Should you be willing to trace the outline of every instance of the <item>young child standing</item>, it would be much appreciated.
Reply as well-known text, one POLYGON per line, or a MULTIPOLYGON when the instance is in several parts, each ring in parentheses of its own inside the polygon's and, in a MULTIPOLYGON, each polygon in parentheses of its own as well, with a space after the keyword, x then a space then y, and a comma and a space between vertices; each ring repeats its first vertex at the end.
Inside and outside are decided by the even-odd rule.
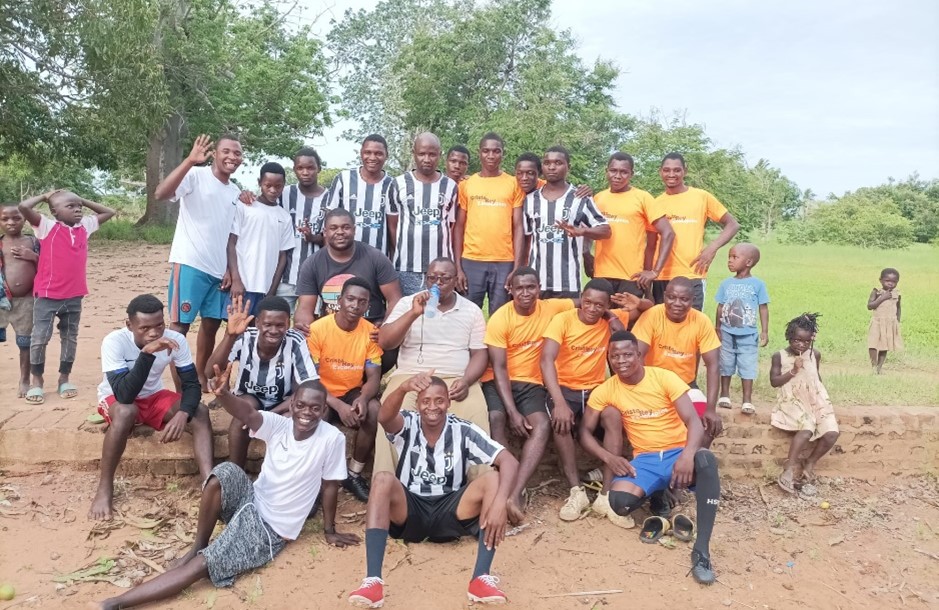
POLYGON ((746 414, 756 413, 752 401, 753 382, 757 375, 758 361, 758 347, 765 347, 768 343, 768 307, 769 299, 765 282, 751 275, 751 270, 760 261, 760 251, 755 245, 741 242, 730 249, 728 256, 728 269, 736 275, 721 282, 717 292, 716 330, 721 339, 720 362, 720 373, 721 377, 719 407, 731 408, 729 393, 731 378, 735 373, 739 374, 742 384, 743 402, 740 410, 746 414), (759 317, 760 331, 757 330, 757 317, 759 317))
POLYGON ((819 314, 805 313, 789 322, 784 333, 790 345, 772 356, 770 384, 777 389, 777 405, 771 416, 771 423, 774 427, 794 433, 784 471, 777 480, 779 487, 789 493, 795 493, 802 482, 815 482, 815 466, 819 459, 830 451, 839 437, 839 429, 831 402, 821 379, 819 370, 821 357, 820 352, 814 348, 814 341, 818 328, 817 320, 819 314), (811 441, 817 441, 816 446, 801 465, 798 458, 811 441))
POLYGON ((281 164, 270 162, 262 166, 259 179, 260 193, 254 205, 237 205, 227 247, 228 267, 232 281, 230 298, 243 297, 245 302, 250 302, 250 315, 256 315, 258 303, 266 296, 274 296, 282 278, 287 262, 287 253, 295 247, 293 222, 289 213, 278 204, 285 185, 285 171, 281 164))
POLYGON ((874 312, 869 326, 868 341, 869 354, 872 368, 876 374, 880 374, 888 351, 899 351, 903 349, 903 343, 900 331, 901 305, 901 296, 897 287, 899 280, 899 272, 893 268, 884 268, 880 275, 881 290, 873 289, 869 297, 867 308, 874 312))
POLYGON ((45 401, 43 389, 46 347, 52 335, 54 320, 58 316, 61 347, 58 386, 57 392, 63 398, 75 398, 79 389, 68 381, 76 355, 77 340, 83 296, 88 293, 86 275, 89 236, 114 215, 115 211, 103 205, 86 200, 67 190, 56 190, 27 199, 19 204, 19 210, 32 227, 41 245, 33 291, 35 298, 30 349, 31 386, 26 393, 26 401, 32 404, 41 404, 45 401), (42 202, 47 202, 54 220, 37 212, 34 208, 42 202), (84 206, 93 211, 95 215, 83 216, 84 206))
POLYGON ((33 323, 33 289, 39 257, 39 240, 34 236, 21 234, 26 220, 15 204, 0 207, 0 224, 4 232, 0 237, 0 301, 5 298, 7 307, 0 302, 0 342, 5 341, 6 327, 11 325, 15 334, 15 341, 19 350, 20 376, 18 397, 25 397, 29 387, 30 361, 29 357, 30 341, 33 323))

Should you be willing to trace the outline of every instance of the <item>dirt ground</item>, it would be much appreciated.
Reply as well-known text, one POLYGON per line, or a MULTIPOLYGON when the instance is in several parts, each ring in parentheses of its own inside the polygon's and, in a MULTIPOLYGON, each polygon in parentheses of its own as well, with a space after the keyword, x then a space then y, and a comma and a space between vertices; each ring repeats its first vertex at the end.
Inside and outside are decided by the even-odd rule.
MULTIPOLYGON (((593 515, 574 523, 559 522, 556 514, 567 492, 555 480, 534 491, 527 525, 499 548, 494 566, 513 607, 545 609, 694 608, 939 608, 939 485, 934 477, 906 478, 878 486, 866 481, 864 472, 851 472, 852 478, 822 479, 815 497, 785 497, 768 481, 725 482, 711 551, 719 583, 701 588, 687 575, 690 546, 670 539, 658 545, 641 544, 636 530, 623 530, 593 515)), ((146 578, 182 552, 194 531, 198 496, 195 477, 135 477, 118 479, 116 503, 124 517, 106 526, 86 519, 97 473, 64 465, 53 467, 7 467, 0 476, 0 582, 14 585, 17 597, 0 608, 82 608, 146 578)), ((345 598, 364 576, 364 547, 341 550, 327 546, 323 538, 321 518, 310 520, 299 540, 289 545, 273 564, 239 578, 232 589, 215 589, 204 581, 158 608, 348 608, 345 598)), ((125 304, 142 291, 165 297, 168 247, 95 243, 89 260, 91 294, 86 300, 74 376, 82 395, 66 404, 48 387, 46 408, 91 409, 100 375, 98 349, 103 336, 122 323, 125 304)), ((386 608, 446 609, 467 607, 465 592, 477 543, 466 540, 450 544, 389 544, 385 562, 386 608)), ((16 355, 9 342, 0 349, 0 408, 26 409, 11 388, 16 355)), ((364 506, 344 493, 340 497, 340 530, 364 535, 364 506)), ((693 496, 687 496, 680 510, 694 514, 693 496)), ((50 363, 59 355, 55 341, 49 347, 50 363)))

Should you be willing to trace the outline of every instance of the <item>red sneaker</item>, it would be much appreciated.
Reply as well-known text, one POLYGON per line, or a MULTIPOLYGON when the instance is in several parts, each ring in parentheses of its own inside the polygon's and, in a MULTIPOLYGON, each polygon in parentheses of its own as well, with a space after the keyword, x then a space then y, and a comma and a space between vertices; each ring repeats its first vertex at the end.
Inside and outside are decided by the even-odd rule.
POLYGON ((505 603, 507 599, 505 594, 496 586, 499 580, 496 576, 485 574, 477 577, 470 582, 467 594, 470 601, 478 603, 500 604, 505 603))
POLYGON ((348 600, 350 604, 358 607, 373 608, 379 608, 383 606, 383 582, 381 578, 375 577, 366 577, 362 582, 360 588, 350 593, 348 600))

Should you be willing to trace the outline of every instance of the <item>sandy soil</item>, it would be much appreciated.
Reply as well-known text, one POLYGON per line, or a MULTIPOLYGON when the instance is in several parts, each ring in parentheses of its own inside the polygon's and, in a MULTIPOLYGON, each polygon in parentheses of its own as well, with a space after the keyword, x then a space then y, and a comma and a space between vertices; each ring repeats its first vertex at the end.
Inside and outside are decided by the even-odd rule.
MULTIPOLYGON (((934 478, 908 478, 878 487, 860 478, 824 480, 813 498, 789 498, 767 482, 726 483, 711 551, 720 582, 706 589, 687 576, 690 547, 684 543, 642 545, 635 530, 621 530, 604 519, 589 517, 574 523, 560 523, 556 515, 566 492, 555 481, 535 491, 528 526, 505 542, 497 554, 493 572, 500 576, 512 607, 545 609, 658 608, 939 608, 939 486, 934 478), (571 597, 548 597, 568 593, 613 590, 619 592, 571 597)), ((117 504, 125 518, 103 527, 85 519, 97 473, 63 467, 8 469, 0 474, 0 583, 12 583, 18 592, 15 601, 0 603, 0 608, 81 608, 145 578, 183 551, 194 530, 198 498, 195 477, 136 477, 119 479, 117 504)), ((324 544, 321 519, 315 519, 272 565, 241 577, 232 589, 218 590, 202 582, 159 608, 347 608, 345 597, 364 575, 364 547, 340 550, 324 544)), ((74 377, 82 394, 67 404, 47 388, 51 408, 89 408, 94 404, 94 387, 100 379, 98 349, 102 336, 122 323, 124 306, 134 295, 148 291, 165 298, 167 246, 92 244, 90 296, 86 299, 74 377)), ((385 564, 386 608, 446 609, 467 607, 465 592, 477 543, 468 540, 452 544, 389 544, 385 564)), ((11 390, 16 355, 9 342, 0 351, 0 404, 4 408, 27 409, 11 390)), ((342 493, 340 529, 363 535, 364 506, 342 493)), ((58 344, 49 348, 50 363, 58 357, 58 344)), ((693 515, 693 496, 681 508, 693 515)))

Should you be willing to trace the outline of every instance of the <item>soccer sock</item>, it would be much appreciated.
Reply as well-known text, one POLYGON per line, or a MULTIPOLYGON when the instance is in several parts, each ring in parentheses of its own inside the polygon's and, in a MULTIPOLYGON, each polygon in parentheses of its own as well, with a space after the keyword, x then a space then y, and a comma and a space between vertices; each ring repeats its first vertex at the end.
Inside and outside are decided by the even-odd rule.
POLYGON ((367 577, 376 577, 381 578, 383 561, 388 537, 388 529, 370 528, 365 530, 365 537, 367 561, 367 577))
POLYGON ((478 550, 474 569, 472 579, 474 579, 481 575, 489 574, 494 557, 495 551, 495 546, 491 549, 487 549, 485 542, 485 530, 480 529, 478 539, 478 550))
POLYGON ((660 490, 652 493, 650 496, 650 510, 655 514, 660 512, 665 513, 670 512, 671 508, 669 500, 667 496, 666 490, 660 490))
POLYGON ((357 461, 354 459, 350 459, 348 470, 351 474, 361 475, 365 467, 365 464, 357 461))
POLYGON ((695 456, 695 465, 697 509, 697 536, 693 549, 706 557, 709 557, 709 543, 715 522, 720 500, 720 482, 716 458, 710 450, 699 450, 695 456))

